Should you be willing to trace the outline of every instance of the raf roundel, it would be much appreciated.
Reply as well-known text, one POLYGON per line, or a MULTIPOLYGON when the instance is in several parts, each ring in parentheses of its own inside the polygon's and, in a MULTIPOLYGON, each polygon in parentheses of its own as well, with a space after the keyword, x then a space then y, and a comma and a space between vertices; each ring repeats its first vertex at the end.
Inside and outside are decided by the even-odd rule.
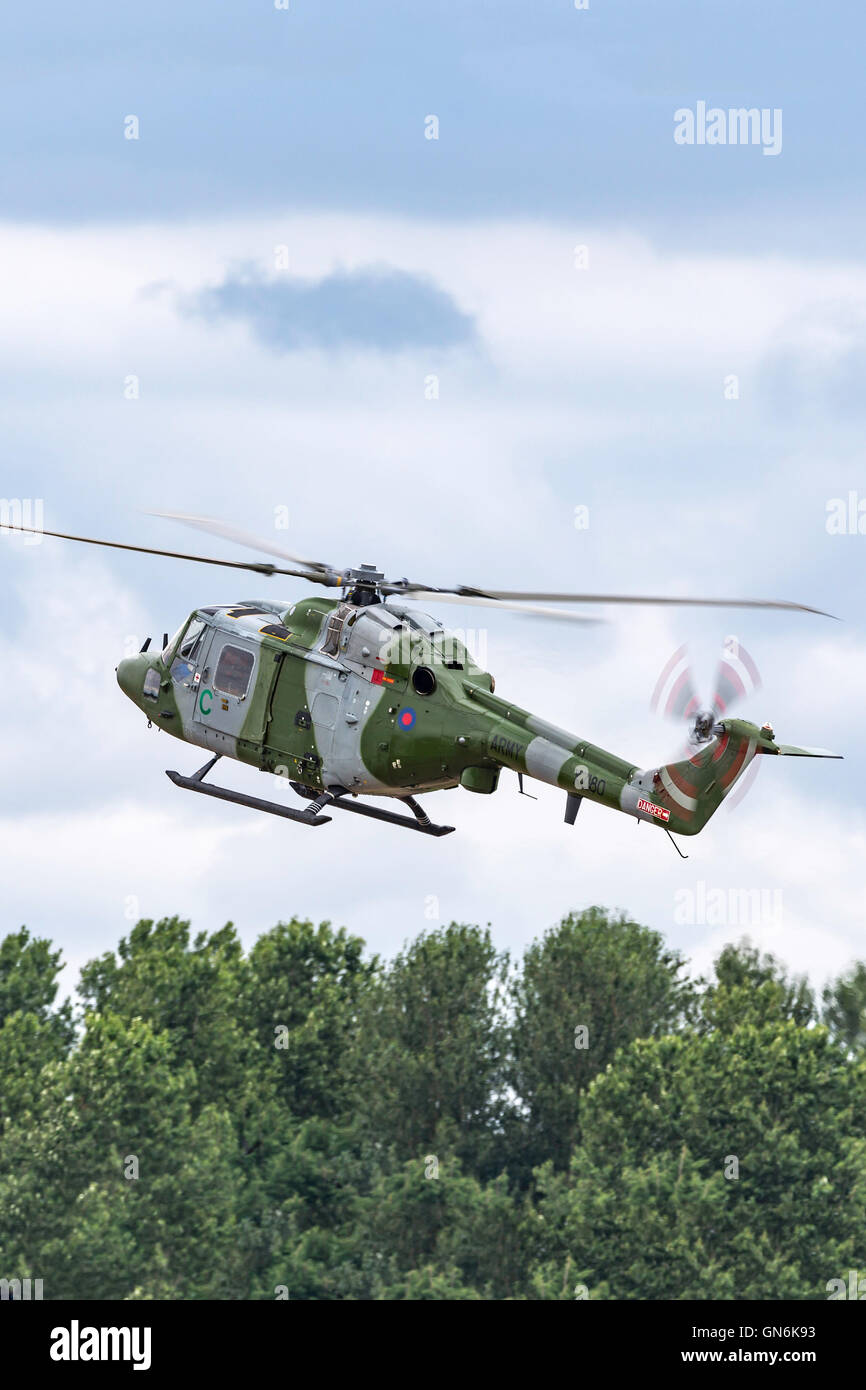
POLYGON ((399 726, 403 729, 407 731, 414 727, 416 720, 416 711, 410 707, 406 707, 401 712, 398 719, 399 726))

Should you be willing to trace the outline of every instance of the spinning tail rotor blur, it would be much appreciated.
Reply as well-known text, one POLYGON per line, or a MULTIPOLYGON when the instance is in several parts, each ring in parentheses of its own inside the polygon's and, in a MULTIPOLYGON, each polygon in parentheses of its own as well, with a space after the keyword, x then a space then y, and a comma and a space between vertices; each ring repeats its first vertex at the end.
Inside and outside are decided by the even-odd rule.
MULTIPOLYGON (((671 656, 659 676, 650 703, 651 712, 687 725, 687 741, 684 757, 690 757, 696 749, 723 733, 723 720, 742 700, 758 691, 762 684, 758 667, 751 655, 735 636, 728 636, 724 640, 710 701, 703 705, 699 698, 687 644, 680 647, 671 656)), ((730 811, 741 803, 756 778, 760 764, 755 758, 727 800, 727 806, 730 811)))

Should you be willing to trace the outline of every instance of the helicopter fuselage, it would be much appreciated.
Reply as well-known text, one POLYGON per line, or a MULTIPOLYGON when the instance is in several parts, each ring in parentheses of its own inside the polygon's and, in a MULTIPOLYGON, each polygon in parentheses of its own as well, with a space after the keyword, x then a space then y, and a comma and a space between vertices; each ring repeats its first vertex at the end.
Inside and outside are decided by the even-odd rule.
POLYGON ((585 798, 682 834, 697 833, 757 751, 777 752, 754 725, 728 720, 724 735, 686 761, 646 772, 496 696, 492 676, 476 665, 466 646, 435 619, 404 603, 363 604, 316 596, 287 605, 266 601, 197 609, 159 655, 145 652, 119 663, 117 683, 153 724, 181 740, 287 778, 306 792, 405 798, 460 785, 479 794, 495 792, 502 767, 561 788, 568 796, 566 819, 571 821, 585 798))

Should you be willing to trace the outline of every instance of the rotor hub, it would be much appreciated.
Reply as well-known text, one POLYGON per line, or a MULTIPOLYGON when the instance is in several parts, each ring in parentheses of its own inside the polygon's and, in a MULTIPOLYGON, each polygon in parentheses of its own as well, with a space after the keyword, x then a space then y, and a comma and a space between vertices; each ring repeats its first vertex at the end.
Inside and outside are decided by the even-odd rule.
POLYGON ((384 573, 377 570, 376 566, 369 564, 363 564, 358 567, 345 570, 341 576, 343 584, 348 591, 346 595, 347 601, 362 607, 371 605, 379 601, 380 596, 379 589, 385 578, 384 573))
POLYGON ((694 716, 691 729, 691 740, 696 743, 703 743, 709 741, 715 734, 717 727, 717 716, 714 710, 703 710, 694 716))

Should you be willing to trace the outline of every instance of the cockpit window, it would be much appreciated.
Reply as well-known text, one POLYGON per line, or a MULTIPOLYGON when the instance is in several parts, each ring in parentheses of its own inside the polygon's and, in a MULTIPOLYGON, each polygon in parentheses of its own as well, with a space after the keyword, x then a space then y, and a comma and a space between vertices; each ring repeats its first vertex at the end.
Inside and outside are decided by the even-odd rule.
MULTIPOLYGON (((171 664, 171 676, 176 681, 188 680, 194 673, 198 657, 201 653, 206 625, 200 618, 193 618, 189 623, 177 649, 177 654, 171 664)), ((176 645, 177 634, 166 649, 166 654, 176 645)))
POLYGON ((190 622, 179 648, 178 655, 193 663, 206 625, 201 619, 195 618, 190 622))
POLYGON ((177 654, 187 659, 191 658, 196 647, 206 628, 206 624, 196 616, 181 625, 168 642, 161 655, 163 660, 167 662, 177 646, 179 640, 183 635, 183 640, 177 654))
POLYGON ((163 660, 167 662, 175 648, 177 643, 187 624, 184 623, 177 629, 164 648, 161 654, 163 660))

